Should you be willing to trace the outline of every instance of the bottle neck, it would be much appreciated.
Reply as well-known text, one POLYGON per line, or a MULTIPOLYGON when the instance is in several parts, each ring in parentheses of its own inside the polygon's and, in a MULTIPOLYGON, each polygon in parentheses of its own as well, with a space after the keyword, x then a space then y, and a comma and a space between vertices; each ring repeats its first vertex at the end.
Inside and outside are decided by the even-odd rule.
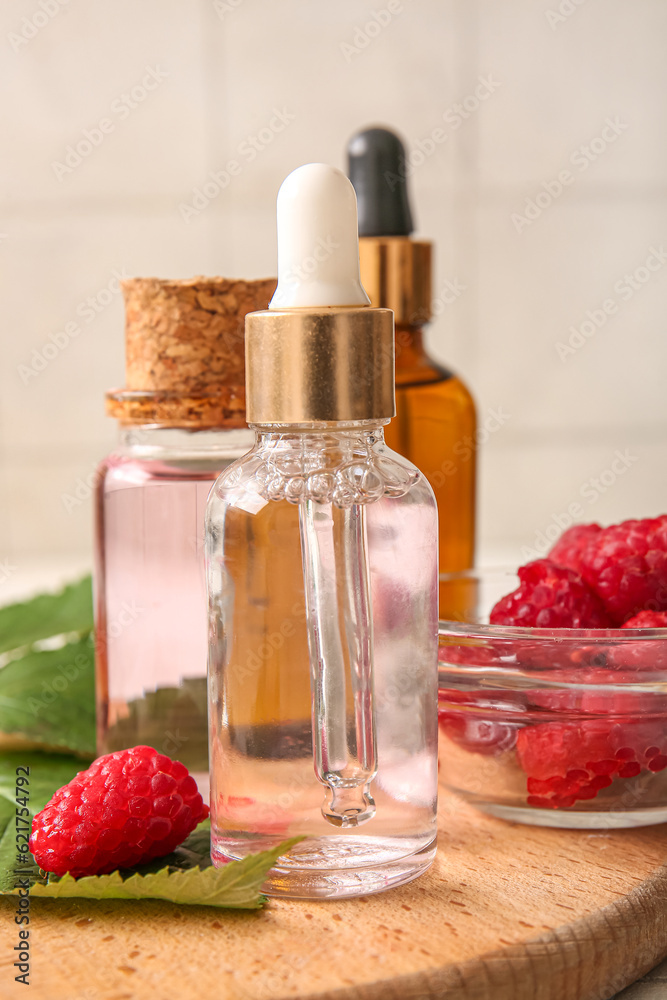
POLYGON ((372 444, 384 441, 384 426, 389 420, 374 420, 372 421, 355 421, 347 423, 261 424, 251 425, 255 435, 255 444, 264 447, 280 442, 288 447, 297 445, 301 447, 311 445, 318 450, 326 446, 328 442, 335 438, 337 442, 347 441, 351 445, 359 441, 372 444))
POLYGON ((424 345, 424 333, 422 325, 402 325, 396 325, 395 336, 395 359, 396 369, 412 369, 425 360, 430 360, 424 345))
POLYGON ((243 456, 252 446, 254 433, 248 428, 192 430, 148 425, 121 425, 119 429, 119 451, 139 459, 163 461, 174 460, 180 458, 210 460, 216 461, 221 458, 233 460, 243 456))

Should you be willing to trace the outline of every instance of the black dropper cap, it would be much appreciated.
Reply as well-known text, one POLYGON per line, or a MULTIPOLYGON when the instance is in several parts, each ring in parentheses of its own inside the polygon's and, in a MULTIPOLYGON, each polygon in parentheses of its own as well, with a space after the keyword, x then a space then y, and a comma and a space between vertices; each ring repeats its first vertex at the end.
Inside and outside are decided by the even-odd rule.
POLYGON ((359 237, 408 236, 414 231, 407 189, 405 149, 401 140, 394 132, 379 126, 357 132, 348 142, 348 175, 356 191, 358 208, 359 237))

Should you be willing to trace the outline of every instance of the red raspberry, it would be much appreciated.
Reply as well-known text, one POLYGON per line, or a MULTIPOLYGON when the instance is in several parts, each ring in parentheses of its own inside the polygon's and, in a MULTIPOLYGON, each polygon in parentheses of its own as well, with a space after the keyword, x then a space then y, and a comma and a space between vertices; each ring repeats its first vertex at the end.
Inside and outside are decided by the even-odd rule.
POLYGON ((570 808, 576 801, 594 799, 600 790, 610 786, 614 780, 637 777, 644 769, 652 774, 667 768, 667 755, 656 740, 665 743, 663 724, 629 720, 619 725, 604 719, 589 719, 578 722, 557 722, 526 726, 517 735, 517 755, 520 765, 527 774, 527 804, 544 808, 570 808))
POLYGON ((619 626, 642 610, 667 611, 667 515, 652 519, 631 520, 605 528, 592 536, 581 552, 580 559, 582 576, 601 598, 614 625, 619 626))
POLYGON ((99 757, 87 770, 81 772, 59 790, 33 820, 30 847, 39 867, 60 876, 68 872, 75 877, 102 874, 147 861, 171 853, 208 814, 195 782, 184 765, 145 745, 99 757))
POLYGON ((644 610, 624 622, 621 628, 625 629, 642 628, 667 628, 667 611, 660 612, 654 611, 644 610))
POLYGON ((607 628, 609 623, 603 605, 597 596, 575 571, 559 566, 547 559, 541 559, 527 564, 518 570, 520 585, 514 592, 502 598, 493 608, 490 617, 491 624, 546 628, 607 628))
POLYGON ((572 569, 579 573, 582 573, 581 560, 581 555, 584 548, 602 529, 597 523, 585 525, 575 525, 565 531, 552 548, 548 554, 549 560, 560 566, 572 569))

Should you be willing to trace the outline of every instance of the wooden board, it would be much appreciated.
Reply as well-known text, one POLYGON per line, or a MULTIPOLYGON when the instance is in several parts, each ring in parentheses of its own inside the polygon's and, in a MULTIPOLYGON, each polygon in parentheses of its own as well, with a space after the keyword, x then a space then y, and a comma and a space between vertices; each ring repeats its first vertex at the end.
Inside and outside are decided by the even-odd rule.
MULTIPOLYGON (((452 1000, 605 1000, 650 969, 667 951, 667 826, 610 832, 567 831, 514 825, 480 815, 452 796, 442 794, 440 848, 433 868, 418 881, 379 895, 342 902, 270 902, 264 911, 247 914, 155 902, 33 901, 31 997, 52 1000, 228 1000, 276 1000, 287 997, 314 1000, 423 1000, 440 996, 452 1000)), ((1 900, 0 997, 24 995, 12 980, 13 900, 1 900)))

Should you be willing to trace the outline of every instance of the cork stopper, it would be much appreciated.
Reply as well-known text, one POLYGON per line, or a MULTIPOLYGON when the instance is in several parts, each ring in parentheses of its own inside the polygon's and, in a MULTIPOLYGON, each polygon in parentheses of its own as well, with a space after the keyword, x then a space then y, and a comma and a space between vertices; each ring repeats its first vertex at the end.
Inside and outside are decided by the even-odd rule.
POLYGON ((266 309, 276 286, 274 278, 251 281, 198 277, 186 280, 165 280, 153 278, 134 278, 122 282, 126 311, 126 388, 106 393, 106 412, 126 424, 153 424, 190 429, 234 428, 245 426, 244 322, 246 313, 266 309))

